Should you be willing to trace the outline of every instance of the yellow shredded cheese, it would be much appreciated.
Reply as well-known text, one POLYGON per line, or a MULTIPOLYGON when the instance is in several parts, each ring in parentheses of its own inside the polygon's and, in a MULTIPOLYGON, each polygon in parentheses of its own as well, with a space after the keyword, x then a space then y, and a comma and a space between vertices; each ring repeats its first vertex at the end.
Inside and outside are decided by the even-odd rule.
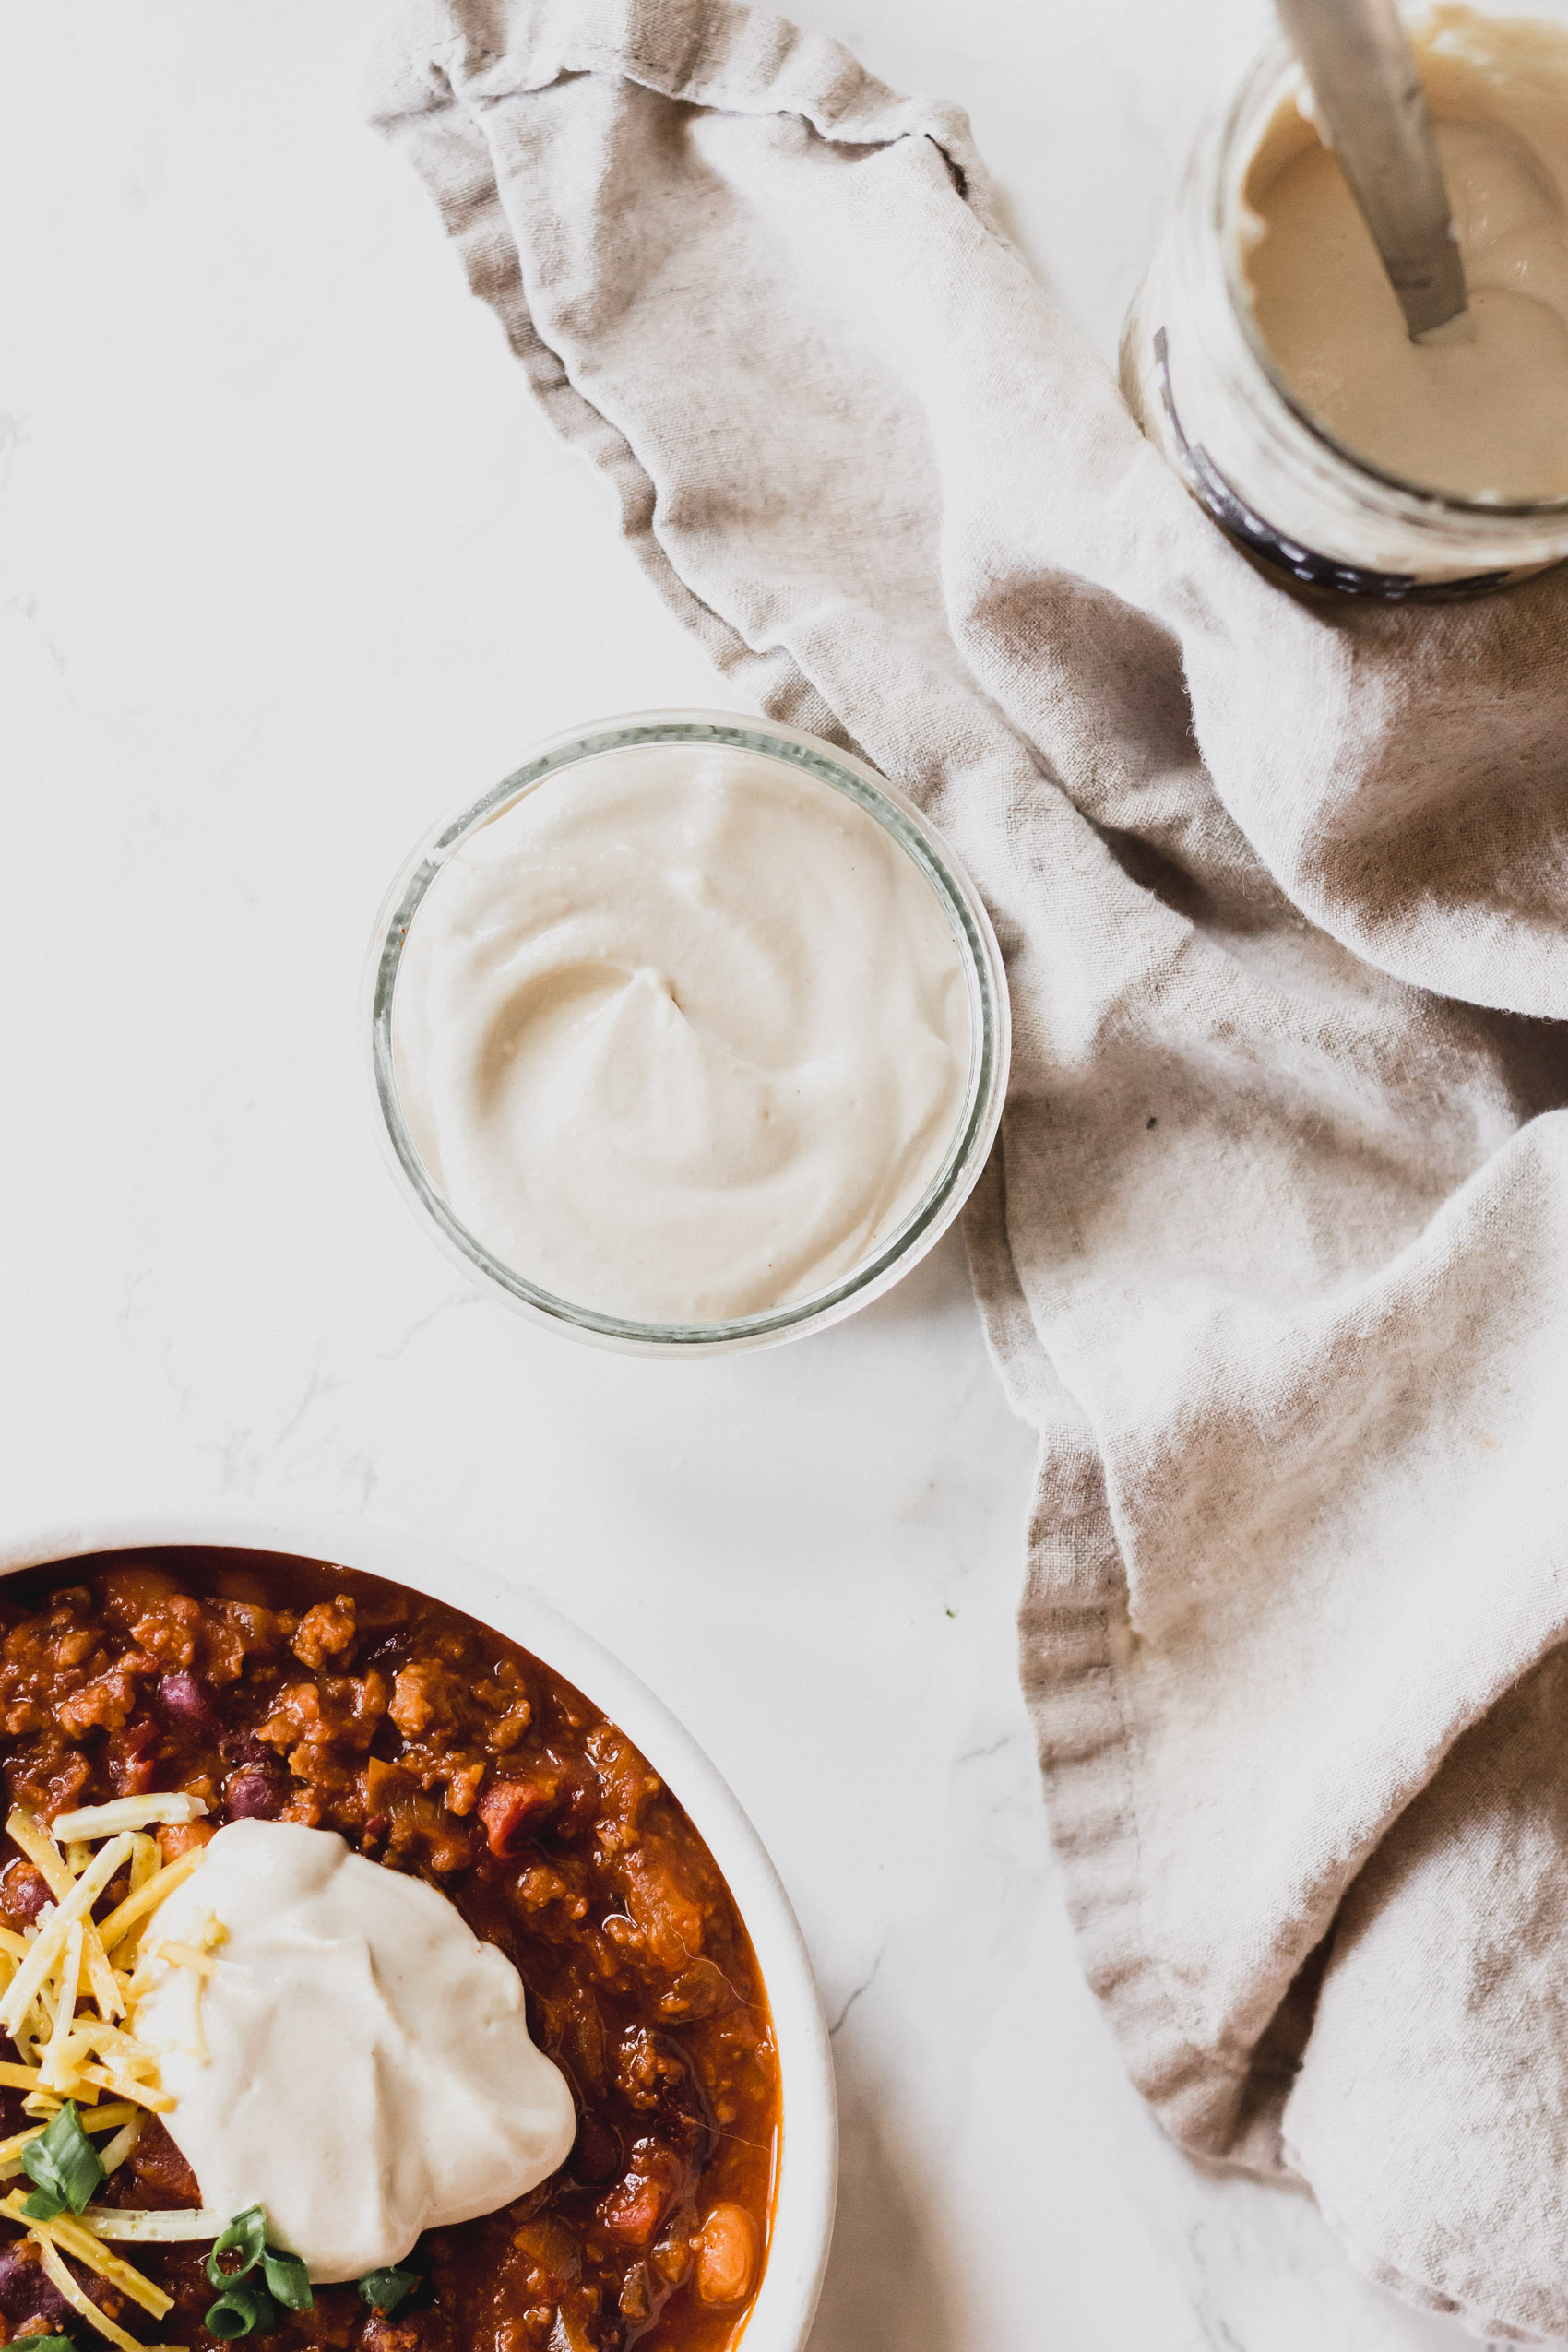
POLYGON ((128 2102, 105 2102, 83 2119, 83 2129, 90 2133, 113 2131, 139 2118, 137 2110, 128 2102))
POLYGON ((145 2120, 145 2113, 135 2109, 122 2130, 100 2150, 100 2160, 106 2176, 113 2172, 133 2152, 138 2141, 145 2120))
POLYGON ((65 2299, 89 2324, 120 2348, 120 2352, 144 2352, 135 2337, 108 2318, 77 2285, 53 2242, 37 2225, 28 2233, 38 2245, 41 2261, 45 2272, 65 2299))
POLYGON ((95 2233, 83 2226, 78 2217, 63 2214, 42 2225, 54 2239, 63 2250, 102 2275, 156 2319, 160 2318, 172 2307, 172 2299, 120 2256, 106 2250, 95 2233))
MULTIPOLYGON (((112 1955, 130 1930, 152 1912, 200 1864, 206 1848, 195 1847, 149 1876, 141 1887, 132 1892, 102 1923, 99 1932, 105 1948, 112 1955)), ((4 1996, 0 1996, 0 2022, 3 2022, 4 1996)))
POLYGON ((157 1947, 157 1955, 176 1966, 191 1970, 206 1979, 216 1973, 215 1963, 205 1954, 182 1942, 165 1938, 157 1947))
POLYGON ((90 2085, 115 2092, 123 2098, 134 2101, 139 2106, 160 2113, 172 2111, 175 2104, 172 2097, 147 2083, 135 2081, 102 2067, 90 2067, 83 2070, 85 2079, 90 2085))
POLYGON ((156 1840, 144 1833, 136 1833, 131 1867, 131 1891, 136 1894, 161 1866, 161 1855, 156 1840))
POLYGON ((151 2052, 125 2029, 89 2018, 77 2022, 77 2037, 86 2050, 92 2051, 126 2067, 140 2072, 156 2071, 156 2060, 151 2052))
MULTIPOLYGON (((99 2149, 105 2174, 113 2172, 133 2151, 148 2111, 168 2112, 176 2103, 161 2087, 156 2056, 134 2034, 134 2004, 159 1959, 187 1971, 200 2039, 199 1995, 227 1930, 209 1918, 196 1945, 172 1941, 138 1959, 137 1947, 159 1906, 201 1862, 200 1846, 165 1865, 148 1822, 189 1823, 207 1812, 205 1800, 181 1792, 168 1792, 64 1813, 51 1829, 19 1805, 6 1819, 7 1833, 42 1875, 54 1900, 24 1934, 0 1928, 0 2029, 11 2034, 22 2063, 0 2062, 0 2085, 24 2091, 23 2107, 40 2123, 0 2143, 0 2181, 17 2178, 25 2148, 71 2098, 86 2109, 84 2128, 114 2135, 99 2149), (127 1865, 131 1890, 104 1920, 95 1921, 92 1908, 127 1865)), ((77 2288, 61 2262, 60 2249, 89 2264, 158 2318, 172 2307, 169 2297, 99 2242, 103 2235, 172 2240, 215 2236, 226 2220, 187 2211, 94 2214, 88 2223, 67 2215, 29 2224, 19 2190, 0 2202, 0 2213, 28 2225, 50 2276, 79 2315, 124 2352, 184 2352, 183 2347, 142 2347, 77 2288)))
MULTIPOLYGON (((53 1836, 25 1807, 17 1806, 6 1822, 7 1832, 44 1878, 57 1902, 73 1890, 77 1876, 61 1853, 53 1836)), ((104 2005, 116 2000, 114 1981, 98 1930, 88 1918, 84 1923, 84 1954, 101 2013, 107 2016, 124 2012, 104 2005)), ((30 1946, 20 1939, 19 1957, 25 1957, 30 1946)))
POLYGON ((42 2241, 48 2240, 100 2274, 157 2319, 172 2308, 172 2299, 124 2259, 105 2249, 93 2230, 74 2215, 65 2212, 45 2220, 31 2220, 26 2215, 21 2192, 14 2192, 0 2205, 0 2212, 26 2224, 30 2235, 42 2241))
POLYGON ((118 1978, 108 1960, 96 1927, 89 1921, 85 1924, 89 1930, 84 1945, 84 1959, 94 1999, 103 2018, 108 2021, 125 2013, 125 2003, 118 1978))
POLYGON ((101 1805, 83 1808, 57 1816, 52 1825, 56 1838, 67 1841, 102 1839, 125 1831, 141 1831, 152 1823, 181 1826, 206 1815, 209 1810, 205 1799, 177 1790, 121 1798, 101 1805))
POLYGON ((78 1918, 68 1930, 57 1983, 53 1990, 55 2010, 52 2029, 41 2061, 40 2086, 62 2091, 67 2088, 76 2070, 69 2059, 71 2030, 80 1987, 83 1944, 83 1926, 78 1918))
POLYGON ((84 1917, 130 1852, 129 1837, 115 1837, 101 1849, 90 1865, 41 1924, 39 1934, 0 2000, 0 2028, 12 2035, 21 2025, 44 1983, 64 1953, 72 1925, 84 1917))
POLYGON ((52 1835, 26 1807, 16 1806, 6 1821, 6 1833, 39 1871, 57 1901, 70 1891, 74 1878, 52 1835))

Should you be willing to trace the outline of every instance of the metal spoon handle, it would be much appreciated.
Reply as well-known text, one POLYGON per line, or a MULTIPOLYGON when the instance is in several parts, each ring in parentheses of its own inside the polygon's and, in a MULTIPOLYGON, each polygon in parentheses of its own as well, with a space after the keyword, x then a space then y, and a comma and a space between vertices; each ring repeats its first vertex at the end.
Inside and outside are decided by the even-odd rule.
POLYGON ((1339 165, 1375 244, 1414 340, 1467 309, 1466 283, 1432 125, 1408 38, 1394 0, 1277 0, 1279 17, 1303 66, 1339 165))

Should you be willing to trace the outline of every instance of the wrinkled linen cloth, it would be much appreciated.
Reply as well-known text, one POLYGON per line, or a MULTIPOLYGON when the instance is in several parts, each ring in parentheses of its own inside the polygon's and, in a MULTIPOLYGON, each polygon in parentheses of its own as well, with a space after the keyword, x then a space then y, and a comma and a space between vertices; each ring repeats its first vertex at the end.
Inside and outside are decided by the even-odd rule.
POLYGON ((1416 2301, 1523 2341, 1568 2332, 1568 1659, 1552 1654, 1568 1621, 1568 575, 1447 609, 1308 608, 1268 584, 1228 544, 1139 435, 1114 386, 1001 231, 962 115, 889 93, 835 42, 712 0, 420 0, 378 66, 375 117, 430 184, 446 228, 553 423, 603 470, 647 575, 725 672, 771 715, 854 747, 923 803, 968 862, 991 907, 1011 972, 1016 1045, 1003 1141, 969 1218, 970 1255, 995 1357, 1041 1448, 1021 1623, 1023 1667, 1082 1956, 1141 2090, 1176 2139, 1205 2157, 1302 2175, 1361 2261, 1416 2301))

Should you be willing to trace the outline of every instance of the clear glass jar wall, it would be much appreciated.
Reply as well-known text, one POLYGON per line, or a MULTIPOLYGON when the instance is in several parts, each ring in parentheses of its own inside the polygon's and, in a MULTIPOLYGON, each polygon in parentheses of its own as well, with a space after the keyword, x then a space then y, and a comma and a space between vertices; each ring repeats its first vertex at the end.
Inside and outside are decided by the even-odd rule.
MULTIPOLYGON (((1122 388, 1140 423, 1218 523, 1268 571, 1302 588, 1387 600, 1443 600, 1501 588, 1568 556, 1568 500, 1505 504, 1452 498, 1382 471, 1339 444, 1296 400, 1273 364, 1253 317, 1241 267, 1244 182, 1259 141, 1279 107, 1302 89, 1300 68, 1282 40, 1256 58, 1229 104, 1210 122, 1194 150, 1171 216, 1123 326, 1121 358, 1122 388)), ((1477 16, 1536 18, 1560 35, 1568 30, 1568 0, 1538 0, 1524 7, 1470 0, 1477 16)), ((1418 30, 1431 12, 1410 10, 1408 21, 1418 30)))

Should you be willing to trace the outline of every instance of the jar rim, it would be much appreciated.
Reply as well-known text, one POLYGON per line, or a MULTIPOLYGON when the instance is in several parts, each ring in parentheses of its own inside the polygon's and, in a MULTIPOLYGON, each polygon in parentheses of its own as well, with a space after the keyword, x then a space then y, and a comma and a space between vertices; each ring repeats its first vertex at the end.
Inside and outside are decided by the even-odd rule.
POLYGON ((978 1181, 1000 1124, 1010 1058, 1010 1005, 1001 951, 984 905, 960 861, 914 802, 860 758, 801 730, 730 712, 673 710, 631 713, 565 731, 535 745, 503 780, 428 831, 400 867, 378 914, 367 959, 362 1005, 369 1072, 382 1150, 406 1198, 428 1221, 446 1253, 518 1312, 588 1342, 625 1352, 690 1355, 775 1344, 837 1322, 890 1289, 947 1231, 978 1181), (889 833, 920 869, 945 912, 963 962, 970 1008, 970 1053, 964 1101, 942 1163, 906 1217, 876 1250, 838 1279, 803 1297, 742 1316, 683 1323, 653 1322, 585 1307, 543 1289, 491 1252, 457 1216, 424 1167, 398 1099, 392 1038, 393 1002, 403 953, 418 909, 436 875, 471 836, 553 776, 612 752, 652 743, 690 743, 747 750, 783 761, 844 794, 889 833))

